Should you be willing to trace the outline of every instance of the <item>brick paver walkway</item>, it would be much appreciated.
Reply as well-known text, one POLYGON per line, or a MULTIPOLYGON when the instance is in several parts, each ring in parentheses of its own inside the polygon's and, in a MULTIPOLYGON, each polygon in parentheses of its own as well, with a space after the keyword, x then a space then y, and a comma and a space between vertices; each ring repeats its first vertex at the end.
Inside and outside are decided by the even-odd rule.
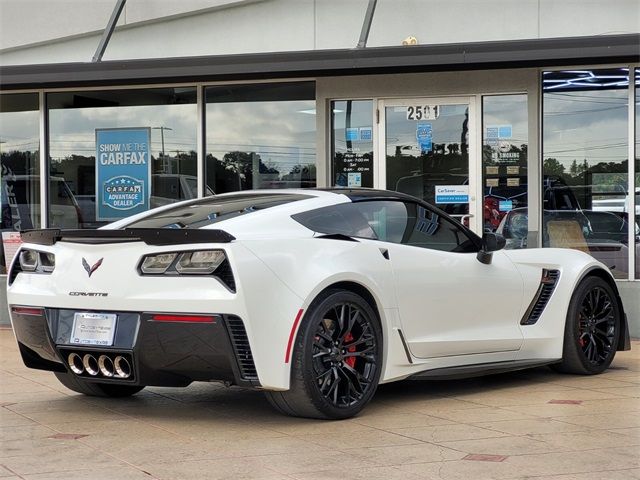
POLYGON ((93 480, 166 479, 259 479, 270 480, 353 479, 380 480, 456 479, 617 480, 640 479, 640 342, 635 342, 633 351, 619 353, 611 370, 595 378, 559 375, 546 368, 476 379, 434 382, 403 382, 382 386, 371 404, 358 418, 339 422, 314 421, 284 417, 272 411, 260 392, 200 383, 185 389, 149 388, 129 399, 98 399, 75 394, 58 384, 52 373, 25 369, 19 357, 11 330, 0 330, 0 479, 89 479, 93 480))

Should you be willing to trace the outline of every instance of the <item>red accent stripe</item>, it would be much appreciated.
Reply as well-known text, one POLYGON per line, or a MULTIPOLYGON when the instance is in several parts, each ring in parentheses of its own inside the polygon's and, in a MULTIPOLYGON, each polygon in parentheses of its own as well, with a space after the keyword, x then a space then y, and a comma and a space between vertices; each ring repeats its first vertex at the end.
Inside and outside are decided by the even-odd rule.
POLYGON ((156 321, 165 322, 181 322, 204 323, 215 323, 215 316, 189 315, 179 315, 157 314, 152 315, 152 320, 156 321))
POLYGON ((303 309, 300 309, 297 314, 292 327, 289 338, 286 352, 285 357, 285 363, 289 363, 292 346, 293 344, 294 336, 303 313, 303 309))
POLYGON ((40 316, 44 316, 44 309, 40 308, 26 307, 13 307, 11 312, 22 315, 40 316))

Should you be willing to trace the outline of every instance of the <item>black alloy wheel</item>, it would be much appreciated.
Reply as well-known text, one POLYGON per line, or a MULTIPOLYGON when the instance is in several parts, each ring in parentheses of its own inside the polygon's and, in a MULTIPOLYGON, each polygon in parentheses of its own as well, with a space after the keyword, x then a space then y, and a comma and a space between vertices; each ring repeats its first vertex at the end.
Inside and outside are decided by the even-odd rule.
POLYGON ((378 347, 371 322, 366 313, 357 304, 346 301, 332 306, 323 316, 322 321, 317 325, 313 343, 313 369, 318 389, 325 399, 337 408, 348 407, 359 403, 376 377, 378 357, 378 347))
POLYGON ((596 374, 601 373, 607 369, 613 360, 618 346, 619 334, 622 323, 620 306, 616 295, 612 287, 602 278, 594 276, 589 276, 582 280, 575 290, 570 303, 567 315, 563 348, 563 357, 561 362, 553 366, 555 370, 567 373, 580 374, 596 374))
POLYGON ((373 307, 361 295, 345 290, 332 289, 324 292, 312 302, 302 320, 293 348, 290 390, 281 392, 265 392, 272 405, 285 414, 309 418, 342 419, 354 416, 369 402, 376 390, 382 367, 382 332, 379 318, 373 307))
POLYGON ((578 342, 584 356, 591 365, 599 366, 606 362, 612 350, 617 332, 614 305, 615 301, 603 287, 596 286, 585 295, 578 316, 578 342))

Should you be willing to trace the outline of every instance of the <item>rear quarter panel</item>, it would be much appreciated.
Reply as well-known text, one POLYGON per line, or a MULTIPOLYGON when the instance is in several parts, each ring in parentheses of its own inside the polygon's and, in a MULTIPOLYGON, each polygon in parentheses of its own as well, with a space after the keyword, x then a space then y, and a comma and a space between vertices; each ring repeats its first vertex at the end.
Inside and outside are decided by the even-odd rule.
MULTIPOLYGON (((356 283, 366 288, 374 298, 380 317, 383 334, 383 371, 380 379, 384 381, 390 368, 394 365, 407 365, 407 359, 396 329, 400 327, 390 263, 382 254, 379 247, 374 242, 362 241, 350 241, 309 237, 289 240, 283 239, 254 240, 242 241, 242 245, 255 254, 266 266, 301 301, 280 321, 287 328, 277 327, 278 344, 281 352, 271 352, 271 356, 277 358, 282 366, 287 343, 297 311, 302 308, 306 313, 312 301, 324 290, 336 283, 346 281, 356 283)), ((285 374, 287 387, 290 371, 290 364, 285 364, 285 374)), ((263 359, 271 362, 266 351, 263 359)), ((252 328, 259 322, 252 320, 252 328)), ((256 345, 260 350, 264 346, 256 345)))

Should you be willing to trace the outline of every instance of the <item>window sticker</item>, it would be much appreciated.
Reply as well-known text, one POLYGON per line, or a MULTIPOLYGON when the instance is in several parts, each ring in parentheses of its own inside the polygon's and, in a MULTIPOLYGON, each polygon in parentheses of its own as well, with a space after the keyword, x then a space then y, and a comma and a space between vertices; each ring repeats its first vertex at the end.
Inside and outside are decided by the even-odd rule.
POLYGON ((359 172, 349 172, 348 175, 347 182, 347 186, 350 187, 361 187, 362 185, 362 174, 359 172))
POLYGON ((420 147, 421 152, 428 152, 432 150, 432 124, 428 123, 418 123, 416 130, 416 137, 418 144, 420 147))
POLYGON ((346 128, 345 131, 346 141, 358 141, 359 139, 359 129, 357 128, 346 128))
POLYGON ((446 204, 469 203, 469 190, 468 185, 447 185, 443 186, 435 186, 435 200, 436 204, 446 204))
POLYGON ((499 211, 502 212, 508 212, 512 210, 513 208, 513 202, 510 200, 502 200, 500 201, 499 202, 499 211))

